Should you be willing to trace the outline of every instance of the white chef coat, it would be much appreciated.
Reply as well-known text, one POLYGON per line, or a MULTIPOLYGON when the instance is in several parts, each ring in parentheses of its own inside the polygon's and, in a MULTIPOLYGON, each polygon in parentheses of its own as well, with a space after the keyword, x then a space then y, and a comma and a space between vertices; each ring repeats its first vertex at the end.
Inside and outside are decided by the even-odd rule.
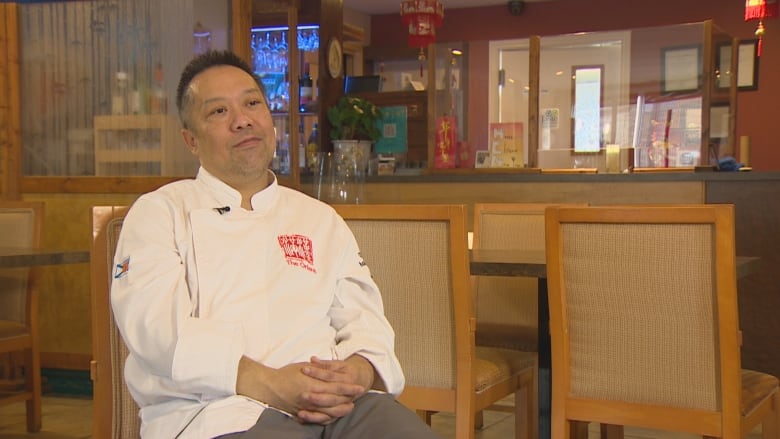
POLYGON ((346 223, 327 205, 275 182, 252 197, 253 211, 243 210, 239 193, 201 168, 195 180, 177 181, 140 197, 128 211, 117 247, 111 297, 115 319, 130 351, 124 374, 130 392, 141 408, 143 438, 205 438, 250 429, 266 406, 260 402, 235 394, 238 363, 243 354, 272 368, 309 360, 311 356, 327 359, 345 359, 356 352, 370 361, 385 383, 390 394, 399 395, 405 380, 394 351, 394 333, 384 315, 380 294, 360 256, 357 244, 346 223))

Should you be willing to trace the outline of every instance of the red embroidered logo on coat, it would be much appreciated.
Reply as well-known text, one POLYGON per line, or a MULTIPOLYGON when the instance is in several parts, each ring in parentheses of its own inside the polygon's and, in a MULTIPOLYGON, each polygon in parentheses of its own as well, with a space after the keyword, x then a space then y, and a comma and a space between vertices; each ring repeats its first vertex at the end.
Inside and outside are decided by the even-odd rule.
POLYGON ((277 238, 280 246, 284 253, 288 265, 304 268, 312 273, 316 273, 314 266, 314 258, 312 240, 306 236, 300 235, 281 235, 277 238))

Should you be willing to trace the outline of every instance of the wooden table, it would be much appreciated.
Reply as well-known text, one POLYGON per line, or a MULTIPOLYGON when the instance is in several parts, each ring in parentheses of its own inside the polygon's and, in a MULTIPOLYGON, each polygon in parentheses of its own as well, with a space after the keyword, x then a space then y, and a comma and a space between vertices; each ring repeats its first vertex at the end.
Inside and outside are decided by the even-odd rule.
POLYGON ((512 276, 533 277, 537 278, 538 304, 538 379, 539 419, 538 438, 543 439, 549 439, 551 432, 550 426, 551 404, 551 343, 549 327, 549 311, 545 251, 489 250, 479 249, 471 251, 470 271, 472 275, 495 276, 512 276))
MULTIPOLYGON (((538 366, 539 370, 538 383, 539 405, 539 439, 550 439, 551 389, 551 343, 549 327, 549 310, 545 251, 489 250, 479 249, 471 251, 470 271, 472 275, 495 276, 511 276, 534 277, 538 279, 538 366)), ((757 272, 760 267, 759 257, 736 256, 736 269, 737 279, 757 272)))
POLYGON ((68 264, 85 263, 89 262, 90 256, 89 250, 49 249, 42 249, 20 248, 0 247, 0 267, 5 268, 32 267, 31 266, 68 264))

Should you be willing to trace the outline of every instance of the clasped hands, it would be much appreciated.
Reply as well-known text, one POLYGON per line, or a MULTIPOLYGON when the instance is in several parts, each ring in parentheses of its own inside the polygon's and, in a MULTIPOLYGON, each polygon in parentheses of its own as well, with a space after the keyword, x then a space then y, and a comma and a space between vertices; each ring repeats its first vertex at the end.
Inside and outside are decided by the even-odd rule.
POLYGON ((242 358, 239 365, 237 392, 294 415, 301 422, 308 423, 327 424, 350 413, 354 407, 354 400, 366 393, 374 384, 375 372, 370 362, 358 355, 354 355, 345 360, 323 360, 312 356, 309 362, 295 363, 276 369, 262 365, 246 357, 242 358))

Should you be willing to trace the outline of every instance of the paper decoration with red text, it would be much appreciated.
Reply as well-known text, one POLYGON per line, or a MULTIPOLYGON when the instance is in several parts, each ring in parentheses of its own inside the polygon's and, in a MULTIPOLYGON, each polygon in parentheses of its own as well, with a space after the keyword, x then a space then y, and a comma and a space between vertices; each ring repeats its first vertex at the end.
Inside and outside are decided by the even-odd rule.
POLYGON ((435 143, 434 166, 437 169, 455 168, 456 158, 457 124, 455 116, 444 116, 436 118, 436 132, 435 143))

